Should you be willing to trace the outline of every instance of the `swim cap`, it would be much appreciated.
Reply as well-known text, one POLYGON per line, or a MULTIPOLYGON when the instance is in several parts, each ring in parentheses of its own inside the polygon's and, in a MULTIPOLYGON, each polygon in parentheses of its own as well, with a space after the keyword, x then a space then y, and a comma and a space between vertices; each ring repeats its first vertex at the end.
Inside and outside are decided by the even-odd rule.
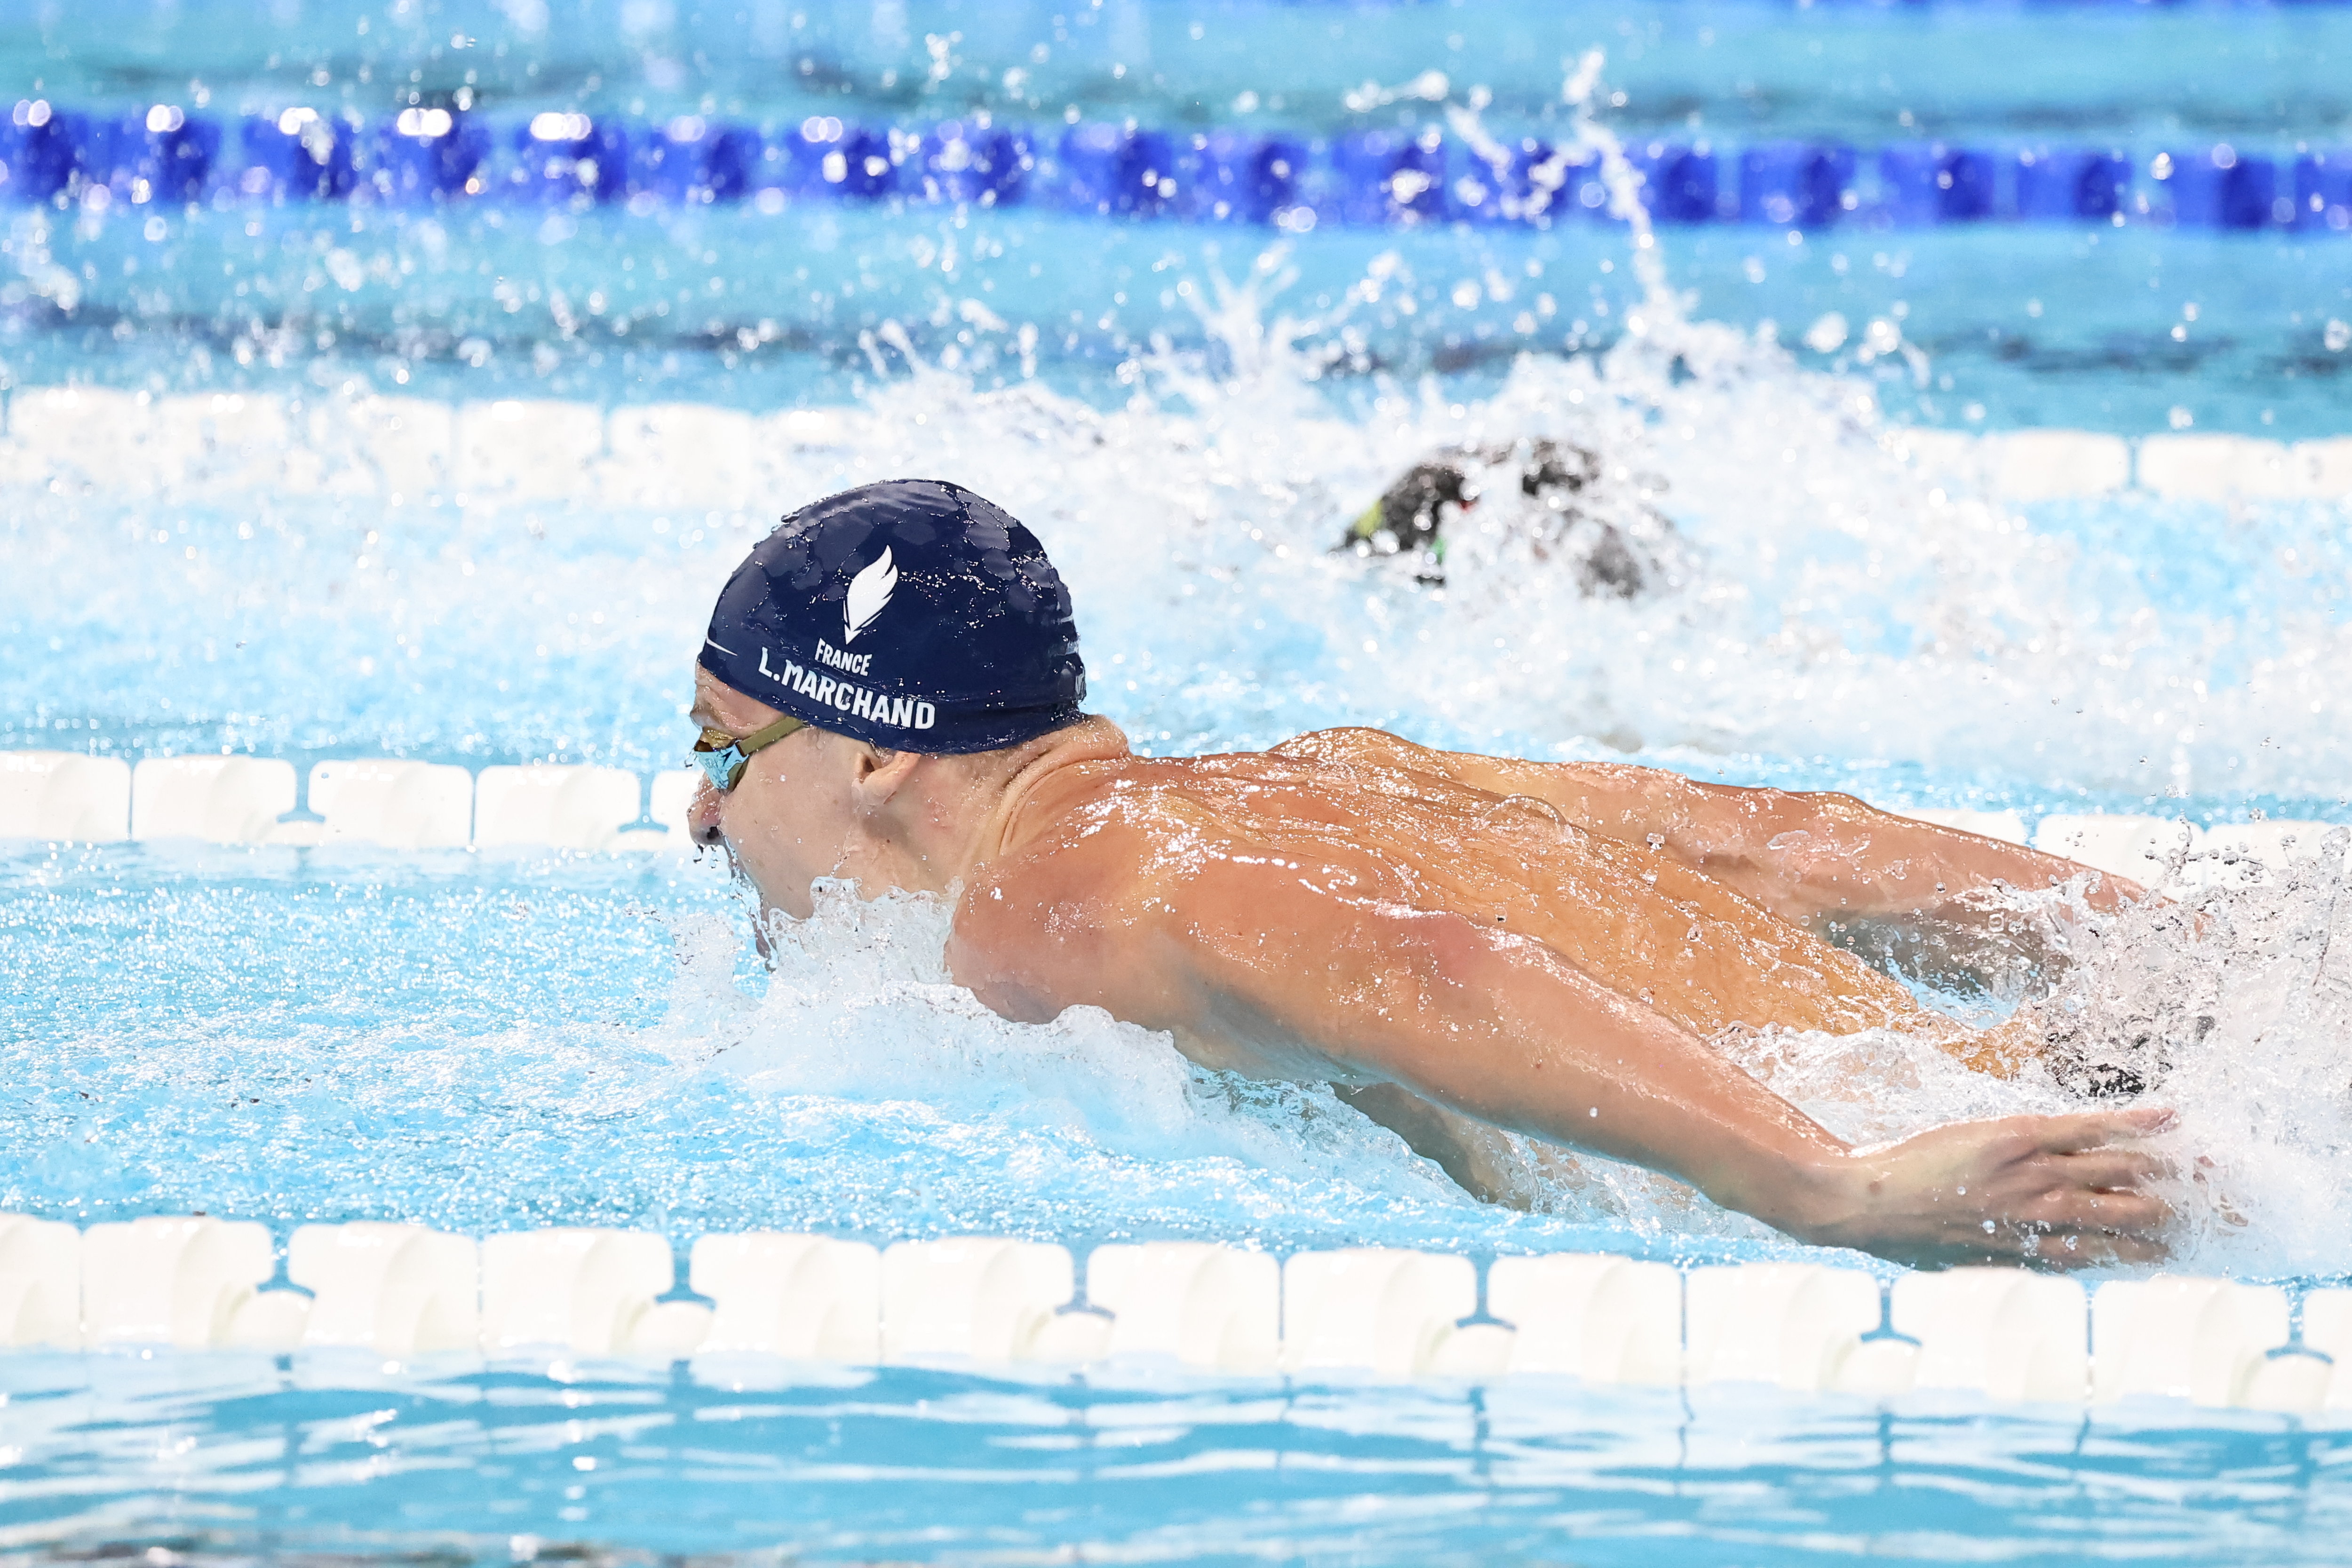
POLYGON ((975 493, 944 481, 901 479, 867 485, 821 500, 787 517, 740 565, 719 595, 699 663, 732 688, 819 727, 891 749, 950 755, 1017 744, 1077 720, 1086 685, 1068 592, 1034 536, 1022 523, 975 493))

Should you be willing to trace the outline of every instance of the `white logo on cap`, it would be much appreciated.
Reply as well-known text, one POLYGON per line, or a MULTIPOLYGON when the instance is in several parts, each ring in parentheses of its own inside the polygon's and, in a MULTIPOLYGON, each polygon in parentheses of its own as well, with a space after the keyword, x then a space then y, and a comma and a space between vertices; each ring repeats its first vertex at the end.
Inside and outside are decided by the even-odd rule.
POLYGON ((898 581, 898 574, 887 546, 875 562, 856 574, 848 588, 845 603, 845 644, 853 642, 858 635, 868 627, 888 605, 898 581))

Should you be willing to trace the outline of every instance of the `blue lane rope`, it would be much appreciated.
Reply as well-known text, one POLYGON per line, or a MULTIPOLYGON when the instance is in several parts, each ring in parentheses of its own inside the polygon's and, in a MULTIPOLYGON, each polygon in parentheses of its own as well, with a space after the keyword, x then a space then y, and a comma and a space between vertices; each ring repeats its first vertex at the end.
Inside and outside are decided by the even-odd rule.
MULTIPOLYGON (((415 106, 380 121, 295 107, 275 116, 213 120, 163 104, 122 115, 81 111, 26 99, 0 122, 0 202, 71 206, 339 203, 404 210, 477 202, 570 208, 619 204, 636 209, 751 203, 771 211, 809 199, 1027 207, 1108 216, 1256 224, 1300 231, 1324 224, 1496 223, 1536 227, 1612 219, 1597 161, 1530 136, 1479 149, 1437 132, 1366 131, 1321 139, 1236 131, 1181 132, 1089 122, 1044 130, 971 119, 873 128, 823 115, 777 129, 684 117, 663 123, 552 110, 505 124, 454 108, 415 106)), ((2154 223, 2229 231, 2352 231, 2352 145, 2272 156, 2216 144, 2156 150, 1897 142, 1866 154, 1843 144, 1771 141, 1740 148, 1661 140, 1628 148, 1654 219, 1664 224, 1745 223, 1787 228, 1927 226, 1981 222, 2154 223)))

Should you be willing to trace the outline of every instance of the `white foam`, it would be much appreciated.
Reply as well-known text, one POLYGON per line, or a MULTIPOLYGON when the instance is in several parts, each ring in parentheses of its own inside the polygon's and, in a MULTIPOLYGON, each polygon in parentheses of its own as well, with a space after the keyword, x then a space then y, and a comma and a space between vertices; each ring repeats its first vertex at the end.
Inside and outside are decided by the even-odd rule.
POLYGON ((2188 825, 2148 816, 2055 814, 2043 817, 2034 835, 2033 847, 2152 887, 2168 880, 2168 864, 2175 855, 2184 855, 2194 847, 2194 829, 2188 825))
POLYGON ((686 967, 672 1002, 673 1047, 743 1080, 748 1089, 818 1115, 843 1100, 891 1103, 930 1140, 956 1145, 976 1125, 1012 1140, 1034 1178, 1107 1195, 1141 1182, 1134 1201, 1162 1201, 1171 1178, 1209 1194, 1246 1174, 1252 1185, 1343 1183, 1346 1190, 1399 1205, 1466 1205, 1473 1200, 1393 1135, 1342 1106, 1327 1088, 1254 1083, 1193 1068, 1165 1036, 1118 1022, 1096 1007, 1074 1007, 1048 1025, 1021 1026, 1001 1017, 948 978, 944 955, 950 909, 940 900, 901 894, 866 902, 845 885, 820 882, 814 919, 771 928, 769 987, 756 1003, 735 989, 733 935, 714 922, 681 935, 686 967))

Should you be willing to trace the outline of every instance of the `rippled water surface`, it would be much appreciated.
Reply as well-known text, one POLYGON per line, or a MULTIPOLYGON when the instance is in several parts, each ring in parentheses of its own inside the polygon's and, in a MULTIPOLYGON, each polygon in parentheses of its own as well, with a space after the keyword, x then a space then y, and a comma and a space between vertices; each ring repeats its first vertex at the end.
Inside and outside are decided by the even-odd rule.
POLYGON ((2 1368, 16 1430, 42 1438, 41 1500, 10 1505, 20 1542, 69 1527, 145 1543, 155 1563, 404 1554, 491 1563, 591 1553, 620 1560, 742 1555, 762 1561, 1582 1563, 1783 1563, 1850 1561, 2062 1561, 2105 1554, 2142 1561, 2265 1563, 2336 1561, 2347 1494, 2341 1438, 2242 1418, 2182 1427, 2137 1412, 1990 1415, 1960 1407, 1885 1415, 1860 1403, 1733 1391, 1691 1399, 1537 1380, 1496 1388, 1167 1383, 1010 1384, 905 1370, 827 1376, 698 1370, 691 1379, 583 1366, 558 1382, 496 1373, 366 1384, 348 1365, 60 1362, 21 1356, 2 1368), (146 1495, 121 1500, 104 1478, 131 1465, 157 1479, 146 1495), (115 1418, 94 1431, 84 1413, 100 1405, 115 1418))

